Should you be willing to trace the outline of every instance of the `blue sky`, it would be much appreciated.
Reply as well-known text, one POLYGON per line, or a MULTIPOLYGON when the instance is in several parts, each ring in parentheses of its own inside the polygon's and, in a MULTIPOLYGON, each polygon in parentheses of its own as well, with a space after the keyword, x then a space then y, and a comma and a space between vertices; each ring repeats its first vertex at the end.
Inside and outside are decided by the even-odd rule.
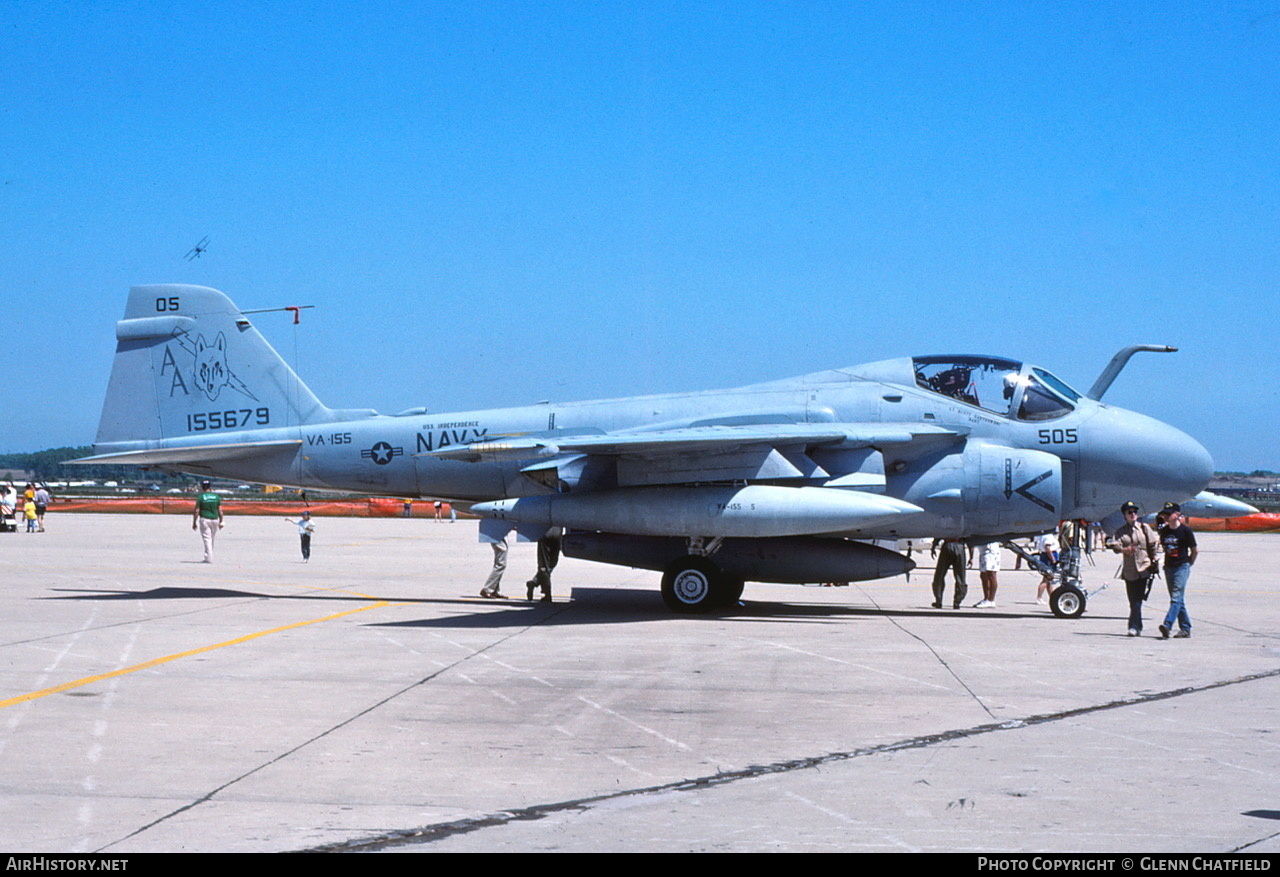
POLYGON ((92 443, 128 286, 185 281, 223 289, 243 308, 315 304, 296 330, 282 314, 256 320, 322 400, 335 407, 459 409, 730 386, 903 355, 939 352, 989 352, 1034 361, 1086 390, 1114 352, 1129 343, 1174 344, 1179 354, 1135 357, 1106 400, 1162 418, 1201 439, 1222 469, 1280 468, 1280 2, 427 3, 80 3, 0 1, 0 270, 11 331, 0 452, 92 443), (182 257, 207 234, 209 251, 189 263, 182 257))

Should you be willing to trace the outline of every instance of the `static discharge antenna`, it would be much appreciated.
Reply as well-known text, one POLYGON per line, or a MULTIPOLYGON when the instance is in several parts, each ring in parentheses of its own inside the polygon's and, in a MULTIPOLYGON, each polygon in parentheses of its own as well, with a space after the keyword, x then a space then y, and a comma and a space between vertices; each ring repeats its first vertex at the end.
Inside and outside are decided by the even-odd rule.
POLYGON ((287 306, 276 308, 248 310, 240 311, 244 314, 253 314, 288 311, 293 314, 293 325, 298 325, 300 322, 300 311, 304 309, 311 309, 316 306, 311 305, 306 306, 287 306))

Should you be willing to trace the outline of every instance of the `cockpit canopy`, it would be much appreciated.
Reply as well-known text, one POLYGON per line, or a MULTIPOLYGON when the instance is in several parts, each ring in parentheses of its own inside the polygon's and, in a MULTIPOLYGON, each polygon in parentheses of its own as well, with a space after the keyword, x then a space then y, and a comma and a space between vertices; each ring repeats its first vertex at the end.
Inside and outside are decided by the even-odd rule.
POLYGON ((917 386, 980 408, 992 413, 1025 421, 1044 421, 1056 419, 1072 412, 1082 395, 1055 376, 1041 368, 998 357, 963 355, 938 355, 912 358, 917 386))

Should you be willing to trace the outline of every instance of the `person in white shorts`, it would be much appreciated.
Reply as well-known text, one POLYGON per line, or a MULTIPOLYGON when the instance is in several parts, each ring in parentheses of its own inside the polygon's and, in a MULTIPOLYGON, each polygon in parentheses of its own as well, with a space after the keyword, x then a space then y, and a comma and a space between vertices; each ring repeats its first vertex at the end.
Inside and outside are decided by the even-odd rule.
POLYGON ((979 565, 980 581, 983 593, 983 599, 975 605, 975 608, 996 608, 997 574, 1000 569, 1002 547, 1000 542, 989 542, 982 546, 979 559, 979 565))

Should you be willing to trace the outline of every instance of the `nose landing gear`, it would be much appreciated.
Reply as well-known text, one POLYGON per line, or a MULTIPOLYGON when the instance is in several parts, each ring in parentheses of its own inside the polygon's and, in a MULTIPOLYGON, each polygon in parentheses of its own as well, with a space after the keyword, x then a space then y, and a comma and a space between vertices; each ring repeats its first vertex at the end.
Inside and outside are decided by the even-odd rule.
POLYGON ((1050 609, 1057 618, 1078 618, 1084 613, 1089 597, 1106 587, 1102 587, 1090 594, 1083 589, 1080 571, 1080 547, 1070 546, 1061 552, 1059 561, 1054 565, 1046 564, 1038 555, 1030 553, 1013 542, 1004 542, 1005 547, 1022 557, 1031 568, 1050 578, 1050 609))

